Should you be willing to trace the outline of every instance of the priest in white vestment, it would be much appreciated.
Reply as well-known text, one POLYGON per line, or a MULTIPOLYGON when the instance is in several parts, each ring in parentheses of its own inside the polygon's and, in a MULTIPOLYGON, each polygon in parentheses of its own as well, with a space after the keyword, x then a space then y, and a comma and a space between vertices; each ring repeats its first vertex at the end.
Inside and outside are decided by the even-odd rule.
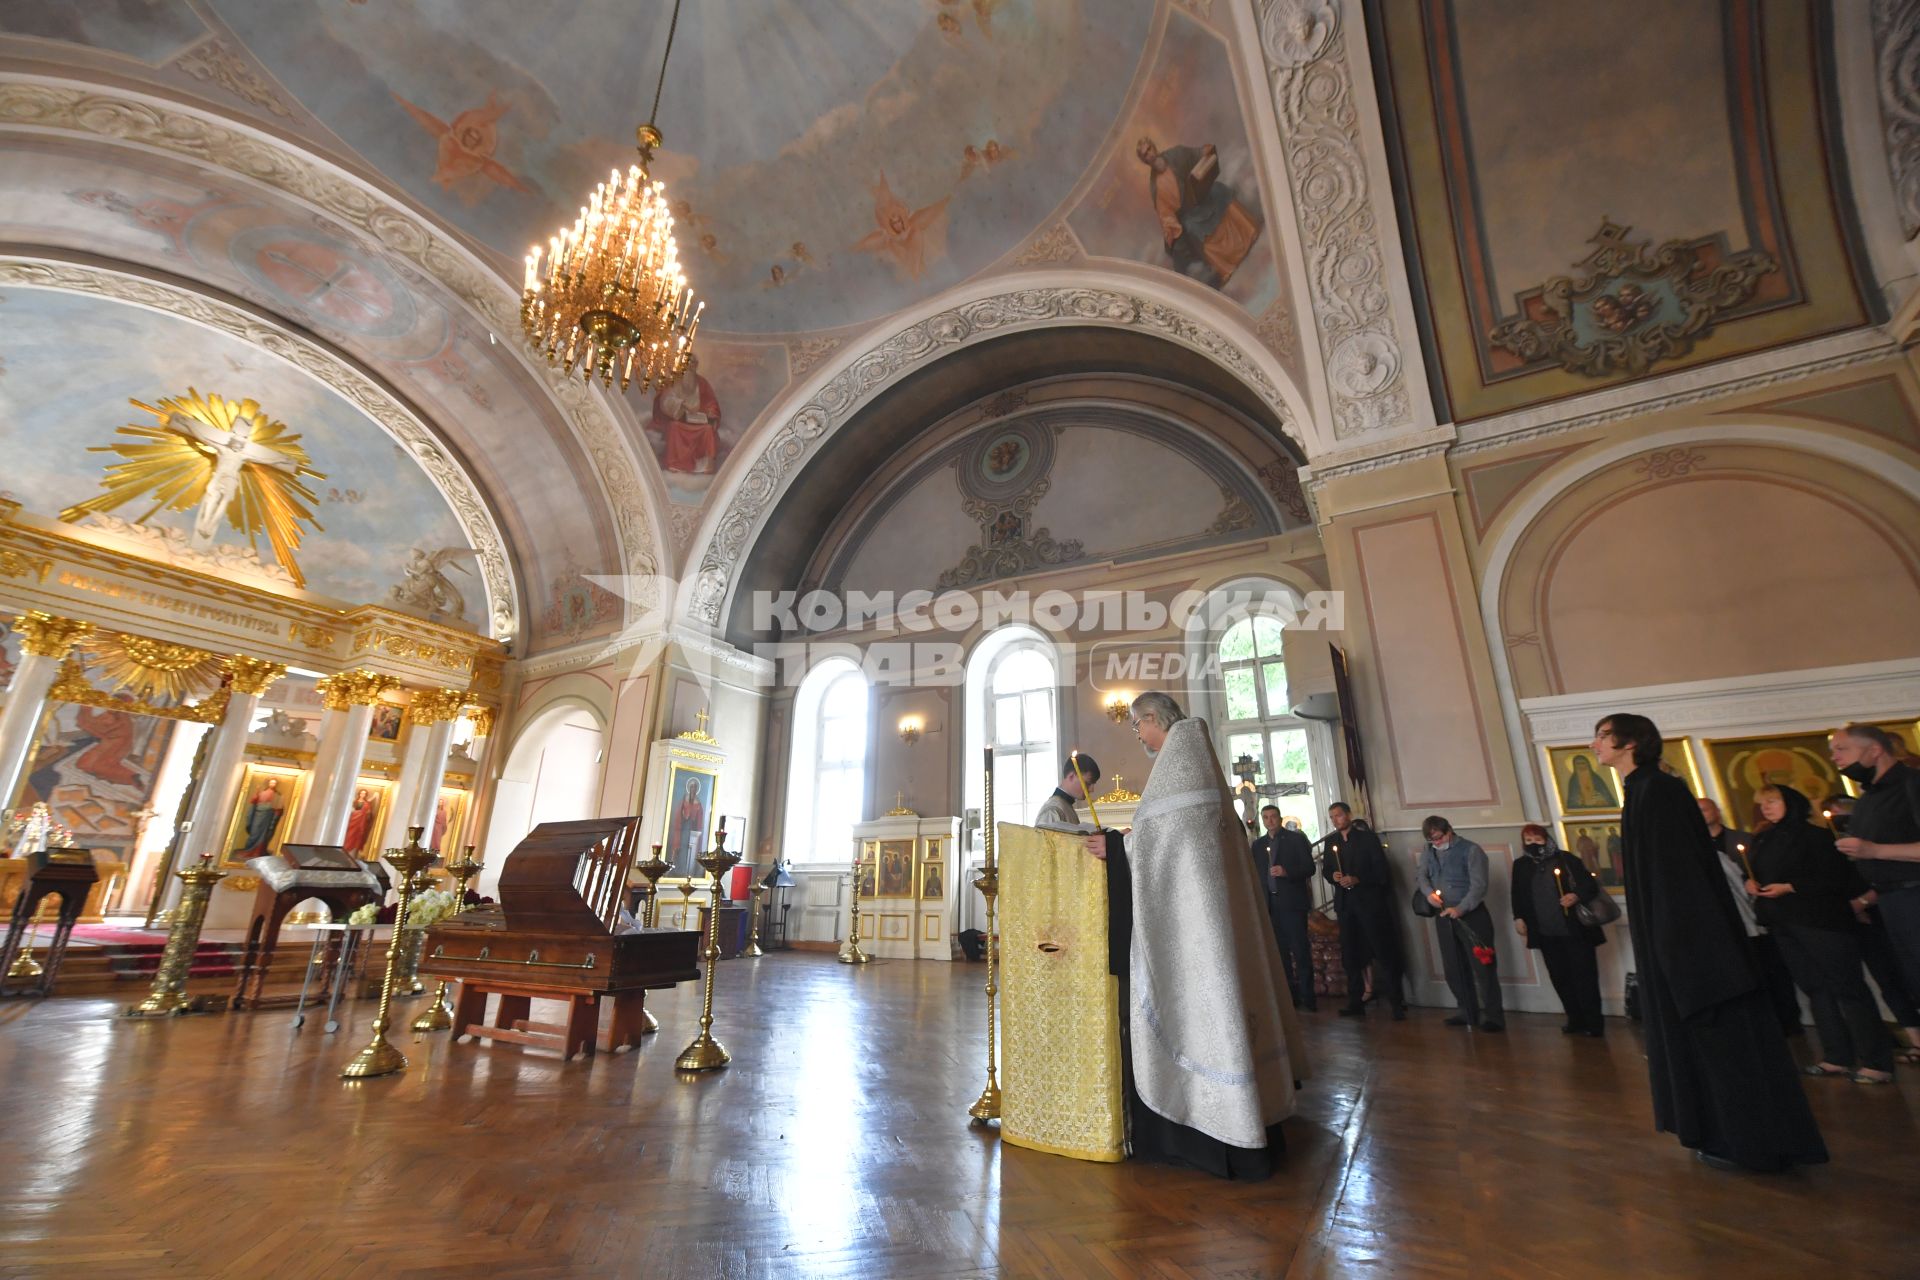
POLYGON ((1204 721, 1187 718, 1171 696, 1148 692, 1132 703, 1133 727, 1154 763, 1129 834, 1103 833, 1087 837, 1089 851, 1108 860, 1115 965, 1121 981, 1123 1054, 1131 1156, 1187 1165, 1224 1177, 1253 1180, 1269 1176, 1284 1145, 1279 1123, 1291 1113, 1306 1066, 1286 980, 1247 840, 1204 721))

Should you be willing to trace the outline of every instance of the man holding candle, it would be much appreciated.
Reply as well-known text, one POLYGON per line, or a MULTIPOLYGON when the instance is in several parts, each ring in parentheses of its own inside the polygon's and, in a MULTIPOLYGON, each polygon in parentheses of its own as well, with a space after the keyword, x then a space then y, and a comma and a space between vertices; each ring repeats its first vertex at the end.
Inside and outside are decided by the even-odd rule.
POLYGON ((1435 813, 1423 821, 1423 834, 1428 841, 1417 876, 1420 890, 1437 911, 1435 921, 1447 984, 1456 1001, 1457 1014, 1445 1020, 1448 1026, 1476 1026, 1489 1033, 1504 1032, 1504 1013, 1495 959, 1492 920, 1484 902, 1489 882, 1488 856, 1480 845, 1457 835, 1446 818, 1435 813))
POLYGON ((1385 993, 1395 1022, 1406 1018, 1401 945, 1394 912, 1391 867, 1378 836, 1355 822, 1349 805, 1340 801, 1329 806, 1329 820, 1335 830, 1327 839, 1322 875, 1333 886, 1347 989, 1347 1003, 1337 1011, 1343 1016, 1364 1016, 1364 973, 1370 958, 1375 970, 1376 990, 1385 993))
POLYGON ((1721 870, 1729 883, 1754 962, 1784 1032, 1790 1036, 1803 1035, 1801 1006, 1795 986, 1773 935, 1758 921, 1753 901, 1745 887, 1751 877, 1748 862, 1754 839, 1752 833, 1724 827, 1721 808, 1711 798, 1702 798, 1696 803, 1718 851, 1721 870))
POLYGON ((1644 1007, 1645 1042, 1656 1130, 1672 1133, 1712 1168, 1780 1172, 1798 1164, 1825 1163, 1829 1157, 1807 1102, 1796 1066, 1751 961, 1732 892, 1720 871, 1714 843, 1686 782, 1660 769, 1663 741, 1653 721, 1635 714, 1615 713, 1597 723, 1592 746, 1599 760, 1624 778, 1623 860, 1628 916, 1644 1007))
POLYGON ((1080 821, 1076 805, 1091 800, 1085 791, 1098 782, 1102 772, 1097 761, 1089 755, 1075 752, 1063 765, 1060 781, 1053 793, 1042 803, 1033 824, 1037 828, 1085 834, 1094 829, 1080 821))
POLYGON ((1283 826, 1279 807, 1269 804, 1260 810, 1265 833, 1252 846, 1256 870, 1267 887, 1268 914, 1291 987, 1294 1006, 1310 1012, 1317 1011, 1308 916, 1312 908, 1310 881, 1314 875, 1312 848, 1303 832, 1283 826))

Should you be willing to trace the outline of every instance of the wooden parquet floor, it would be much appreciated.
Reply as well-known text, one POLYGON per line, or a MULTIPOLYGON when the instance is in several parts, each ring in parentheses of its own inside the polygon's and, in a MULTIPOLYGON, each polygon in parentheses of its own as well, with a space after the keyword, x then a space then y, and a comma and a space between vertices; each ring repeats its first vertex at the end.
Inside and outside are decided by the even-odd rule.
POLYGON ((1408 1024, 1308 1017, 1315 1074, 1292 1121, 1285 1169, 1268 1183, 1242 1186, 1160 1166, 1087 1164, 1006 1147, 964 1122, 983 1079, 980 966, 893 963, 852 970, 819 955, 789 953, 721 966, 716 1033, 735 1055, 725 1072, 678 1080, 671 1061, 697 1029, 691 987, 656 1001, 663 1031, 639 1052, 570 1063, 517 1049, 398 1039, 414 1061, 403 1075, 349 1086, 336 1073, 366 1037, 372 1004, 356 1005, 352 1035, 291 1030, 287 1011, 132 1024, 113 1021, 117 1005, 81 998, 0 1005, 0 1276, 120 1277, 812 1277, 1694 1277, 1920 1276, 1920 1072, 1890 1090, 1808 1081, 1835 1163, 1778 1179, 1714 1172, 1652 1129, 1637 1033, 1616 1021, 1605 1043, 1560 1036, 1557 1017, 1516 1014, 1503 1038, 1444 1028, 1438 1010, 1416 1010, 1408 1024))

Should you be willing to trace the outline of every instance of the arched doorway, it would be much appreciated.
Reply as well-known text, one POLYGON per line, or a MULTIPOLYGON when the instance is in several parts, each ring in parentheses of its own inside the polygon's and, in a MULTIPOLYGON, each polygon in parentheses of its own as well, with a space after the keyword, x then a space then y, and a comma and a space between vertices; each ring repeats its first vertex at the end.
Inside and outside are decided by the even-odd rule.
POLYGON ((583 703, 561 702, 538 714, 519 735, 497 784, 486 846, 486 864, 475 887, 482 895, 493 895, 504 859, 525 835, 542 822, 584 819, 597 815, 603 774, 604 728, 597 714, 583 703))

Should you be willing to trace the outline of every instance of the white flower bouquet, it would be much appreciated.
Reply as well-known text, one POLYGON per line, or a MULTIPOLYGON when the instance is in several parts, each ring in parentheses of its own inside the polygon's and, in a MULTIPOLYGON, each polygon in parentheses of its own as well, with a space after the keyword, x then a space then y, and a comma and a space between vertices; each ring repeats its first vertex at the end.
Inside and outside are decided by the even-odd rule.
POLYGON ((454 914, 456 905, 454 895, 447 890, 429 890, 414 897, 409 904, 405 927, 423 929, 454 914))

